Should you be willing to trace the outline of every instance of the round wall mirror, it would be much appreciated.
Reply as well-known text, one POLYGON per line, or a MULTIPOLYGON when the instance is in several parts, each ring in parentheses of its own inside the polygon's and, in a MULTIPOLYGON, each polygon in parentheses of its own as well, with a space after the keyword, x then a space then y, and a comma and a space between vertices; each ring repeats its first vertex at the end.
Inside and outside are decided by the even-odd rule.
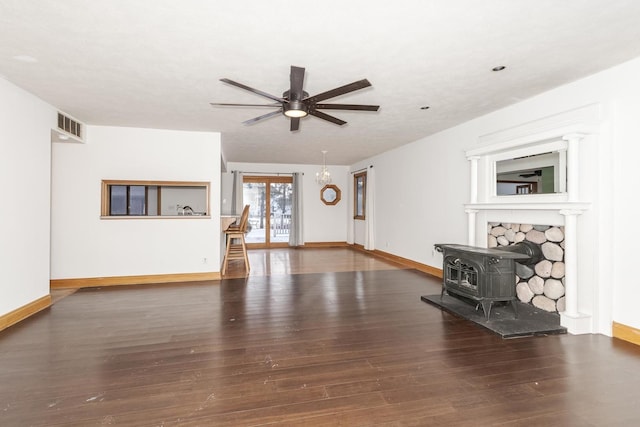
POLYGON ((337 186, 332 184, 328 184, 323 187, 320 192, 322 202, 327 205, 336 205, 340 201, 341 197, 341 191, 337 186))

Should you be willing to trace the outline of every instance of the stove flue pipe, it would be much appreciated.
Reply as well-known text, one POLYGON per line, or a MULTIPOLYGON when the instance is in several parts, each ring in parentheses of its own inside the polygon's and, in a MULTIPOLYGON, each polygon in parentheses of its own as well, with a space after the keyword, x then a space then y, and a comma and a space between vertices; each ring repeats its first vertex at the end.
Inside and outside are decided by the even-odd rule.
POLYGON ((544 259, 540 246, 534 243, 527 241, 523 241, 512 245, 495 248, 504 251, 519 253, 529 256, 529 259, 524 259, 518 260, 515 262, 529 266, 535 265, 539 262, 544 259))

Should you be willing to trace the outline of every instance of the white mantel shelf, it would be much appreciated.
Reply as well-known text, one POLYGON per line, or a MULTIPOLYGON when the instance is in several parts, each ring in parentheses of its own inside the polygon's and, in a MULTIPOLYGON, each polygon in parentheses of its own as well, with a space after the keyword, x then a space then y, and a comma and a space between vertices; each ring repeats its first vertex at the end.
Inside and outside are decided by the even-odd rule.
POLYGON ((563 210, 574 211, 587 211, 590 207, 591 203, 587 202, 535 202, 509 202, 479 203, 470 203, 464 205, 465 209, 470 210, 476 210, 480 211, 485 210, 524 210, 547 211, 559 211, 563 210))

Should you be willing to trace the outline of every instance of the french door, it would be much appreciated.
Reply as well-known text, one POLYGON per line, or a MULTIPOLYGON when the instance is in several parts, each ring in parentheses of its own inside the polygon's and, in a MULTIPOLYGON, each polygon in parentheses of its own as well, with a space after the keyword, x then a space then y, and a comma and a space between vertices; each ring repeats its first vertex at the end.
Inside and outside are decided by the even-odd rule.
POLYGON ((292 176, 243 176, 243 202, 250 205, 249 222, 250 229, 246 235, 245 240, 249 247, 281 247, 288 246, 291 217, 292 176))

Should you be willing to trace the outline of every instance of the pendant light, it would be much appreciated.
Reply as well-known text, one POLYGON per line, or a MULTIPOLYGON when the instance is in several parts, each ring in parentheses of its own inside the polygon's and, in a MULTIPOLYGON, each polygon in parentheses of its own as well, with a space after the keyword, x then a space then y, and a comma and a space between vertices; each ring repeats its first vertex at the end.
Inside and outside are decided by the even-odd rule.
POLYGON ((322 154, 323 152, 323 164, 322 168, 319 173, 318 171, 316 174, 316 183, 320 184, 321 185, 325 185, 331 183, 331 176, 326 165, 326 155, 327 151, 323 149, 322 154))

